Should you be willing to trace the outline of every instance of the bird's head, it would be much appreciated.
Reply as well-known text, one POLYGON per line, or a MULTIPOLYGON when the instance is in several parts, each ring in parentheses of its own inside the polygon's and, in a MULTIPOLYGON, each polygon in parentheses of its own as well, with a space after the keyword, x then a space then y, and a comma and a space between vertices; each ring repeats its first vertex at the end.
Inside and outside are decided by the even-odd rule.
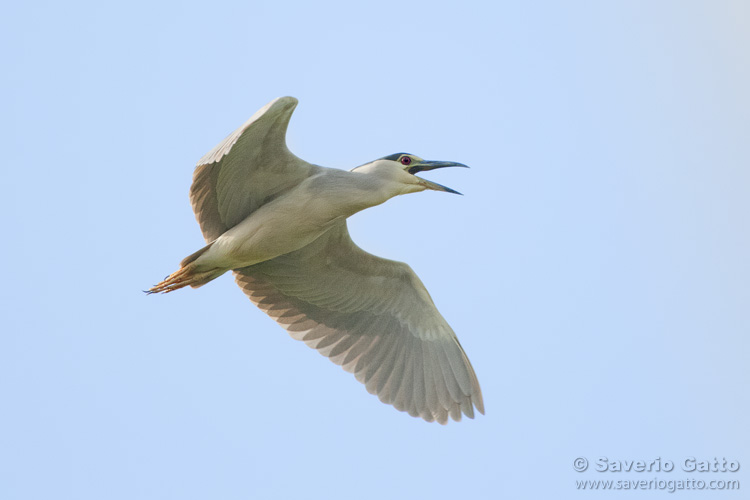
POLYGON ((465 165, 460 163, 447 161, 428 161, 409 153, 396 153, 382 158, 353 169, 354 172, 368 173, 398 183, 402 188, 402 193, 423 191, 427 189, 458 194, 462 194, 445 186, 414 175, 419 172, 447 167, 460 167, 469 168, 465 165))

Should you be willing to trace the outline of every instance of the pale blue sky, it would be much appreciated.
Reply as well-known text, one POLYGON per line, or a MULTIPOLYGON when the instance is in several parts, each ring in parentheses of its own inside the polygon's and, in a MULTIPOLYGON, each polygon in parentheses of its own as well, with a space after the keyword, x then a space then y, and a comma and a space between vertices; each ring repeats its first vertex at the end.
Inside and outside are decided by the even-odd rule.
MULTIPOLYGON (((6 6, 0 24, 3 179, 4 273, 0 353, 0 499, 579 498, 596 495, 575 490, 575 479, 651 480, 656 474, 574 472, 575 457, 639 460, 725 457, 741 461, 741 472, 697 479, 738 479, 749 489, 750 277, 750 8, 742 1, 496 2, 269 2, 23 3, 6 6), (187 199, 194 162, 270 99, 289 94, 301 100, 289 129, 289 148, 307 161, 345 169, 403 150, 428 159, 461 161, 473 167, 426 175, 465 194, 424 193, 402 197, 353 217, 349 224, 356 243, 372 253, 408 262, 415 269, 463 343, 482 385, 488 415, 445 427, 424 423, 381 403, 345 372, 288 335, 249 302, 228 275, 200 289, 147 298, 139 291, 160 280, 203 243, 187 199)), ((669 498, 741 498, 741 492, 672 493, 669 498)), ((660 498, 665 490, 627 493, 660 498)), ((696 478, 676 471, 661 479, 696 478)))

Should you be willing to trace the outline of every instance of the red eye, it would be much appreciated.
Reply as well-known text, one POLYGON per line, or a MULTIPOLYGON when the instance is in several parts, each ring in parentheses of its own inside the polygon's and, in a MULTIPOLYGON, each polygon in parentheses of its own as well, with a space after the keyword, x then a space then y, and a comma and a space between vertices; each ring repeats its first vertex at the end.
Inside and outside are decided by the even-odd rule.
POLYGON ((408 165, 412 162, 411 158, 407 156, 403 156, 400 160, 400 162, 404 165, 408 165))

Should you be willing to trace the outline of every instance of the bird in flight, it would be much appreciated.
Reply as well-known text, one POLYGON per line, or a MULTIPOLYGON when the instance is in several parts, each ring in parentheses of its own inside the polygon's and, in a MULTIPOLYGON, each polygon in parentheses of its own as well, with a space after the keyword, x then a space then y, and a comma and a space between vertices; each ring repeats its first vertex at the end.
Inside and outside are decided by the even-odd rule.
POLYGON ((427 161, 408 153, 396 153, 346 171, 318 166, 296 157, 286 146, 286 129, 298 101, 292 97, 281 97, 266 105, 198 162, 190 192, 192 206, 207 245, 184 259, 177 270, 146 293, 167 293, 188 286, 197 288, 231 270, 245 295, 295 337, 350 372, 383 402, 416 417, 445 424, 449 417, 458 422, 463 414, 473 419, 475 410, 485 413, 478 379, 453 330, 439 312, 421 281, 407 264, 374 256, 359 248, 350 238, 346 222, 348 216, 402 194, 431 190, 458 193, 452 189, 416 176, 418 172, 464 164, 452 162, 427 161))

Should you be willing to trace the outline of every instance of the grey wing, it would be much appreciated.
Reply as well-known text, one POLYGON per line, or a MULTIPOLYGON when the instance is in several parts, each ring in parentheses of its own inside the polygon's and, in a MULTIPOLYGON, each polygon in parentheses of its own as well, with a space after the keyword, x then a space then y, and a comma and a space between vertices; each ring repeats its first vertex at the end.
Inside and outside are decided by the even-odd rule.
POLYGON ((438 311, 424 286, 408 265, 374 256, 358 248, 348 235, 347 224, 343 221, 307 247, 262 263, 234 271, 237 283, 255 304, 288 330, 293 338, 301 340, 351 373, 383 402, 426 420, 446 424, 449 416, 458 422, 462 413, 473 419, 475 409, 484 414, 482 395, 476 375, 454 332, 438 311))
POLYGON ((243 220, 251 213, 264 204, 300 183, 319 168, 298 158, 287 149, 285 136, 289 121, 298 101, 292 97, 281 97, 267 104, 199 161, 194 174, 190 194, 192 206, 206 241, 210 242, 243 220))

